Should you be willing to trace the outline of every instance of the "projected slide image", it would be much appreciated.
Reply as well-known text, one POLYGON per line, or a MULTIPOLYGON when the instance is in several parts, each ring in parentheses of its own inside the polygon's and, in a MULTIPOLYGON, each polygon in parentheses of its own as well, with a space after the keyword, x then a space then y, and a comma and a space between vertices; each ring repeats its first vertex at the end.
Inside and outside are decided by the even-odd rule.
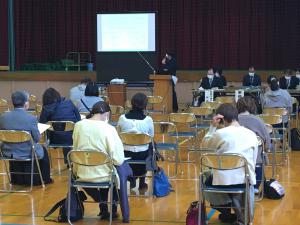
POLYGON ((155 14, 151 13, 152 14, 140 13, 136 14, 130 13, 132 14, 97 14, 97 50, 100 51, 155 51, 155 14))

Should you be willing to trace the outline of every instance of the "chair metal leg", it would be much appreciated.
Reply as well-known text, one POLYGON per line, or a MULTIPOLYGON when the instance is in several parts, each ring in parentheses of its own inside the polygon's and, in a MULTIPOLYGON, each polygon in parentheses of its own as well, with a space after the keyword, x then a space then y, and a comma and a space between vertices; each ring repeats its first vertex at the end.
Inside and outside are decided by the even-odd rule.
POLYGON ((70 219, 70 215, 71 203, 71 191, 72 185, 71 181, 72 183, 71 178, 71 167, 69 170, 68 185, 69 189, 68 187, 68 204, 67 219, 69 224, 72 225, 72 223, 70 219))
POLYGON ((110 191, 110 219, 109 224, 111 225, 112 223, 112 214, 113 214, 112 210, 113 206, 112 208, 113 204, 113 190, 114 184, 113 186, 113 181, 111 181, 110 188, 109 187, 110 191))
MULTIPOLYGON (((37 166, 38 171, 41 182, 43 188, 45 188, 44 180, 43 179, 42 174, 39 163, 37 155, 35 153, 35 159, 37 166)), ((34 172, 34 171, 35 170, 31 171, 34 172)))

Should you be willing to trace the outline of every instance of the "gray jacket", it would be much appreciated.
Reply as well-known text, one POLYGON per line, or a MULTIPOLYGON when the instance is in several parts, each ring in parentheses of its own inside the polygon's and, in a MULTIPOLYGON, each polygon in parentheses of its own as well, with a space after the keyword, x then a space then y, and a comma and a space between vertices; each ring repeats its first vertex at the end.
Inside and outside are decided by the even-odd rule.
POLYGON ((290 113, 292 110, 292 99, 288 91, 281 89, 279 89, 275 91, 267 91, 264 95, 264 96, 262 100, 262 106, 265 107, 283 107, 288 109, 290 113))
MULTIPOLYGON (((35 147, 38 158, 43 158, 44 154, 42 147, 38 142, 41 136, 38 129, 37 122, 37 118, 32 115, 28 114, 24 109, 18 108, 10 112, 8 112, 0 116, 0 129, 5 130, 22 130, 30 132, 35 143, 35 147)), ((4 155, 12 158, 19 159, 31 157, 31 144, 28 142, 21 143, 15 143, 17 144, 9 143, 3 143, 2 150, 4 155)))

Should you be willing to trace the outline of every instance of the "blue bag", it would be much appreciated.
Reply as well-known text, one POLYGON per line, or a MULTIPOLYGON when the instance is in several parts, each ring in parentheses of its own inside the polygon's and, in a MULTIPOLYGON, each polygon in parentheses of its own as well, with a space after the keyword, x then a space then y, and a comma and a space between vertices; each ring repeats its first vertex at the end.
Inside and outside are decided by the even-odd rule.
POLYGON ((153 193, 156 197, 162 197, 166 196, 171 192, 169 191, 173 191, 170 183, 167 176, 162 168, 158 168, 158 170, 155 174, 154 176, 153 193))

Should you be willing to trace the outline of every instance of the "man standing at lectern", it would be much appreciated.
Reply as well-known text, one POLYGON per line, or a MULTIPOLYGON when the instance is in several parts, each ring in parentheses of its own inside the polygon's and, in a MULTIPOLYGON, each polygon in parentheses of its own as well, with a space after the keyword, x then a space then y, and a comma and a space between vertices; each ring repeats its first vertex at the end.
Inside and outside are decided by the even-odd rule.
POLYGON ((173 104, 173 112, 177 112, 178 110, 177 96, 175 90, 175 86, 177 82, 176 71, 177 68, 175 54, 170 52, 167 52, 165 56, 162 60, 162 69, 164 73, 172 75, 172 92, 173 100, 172 98, 173 104))

